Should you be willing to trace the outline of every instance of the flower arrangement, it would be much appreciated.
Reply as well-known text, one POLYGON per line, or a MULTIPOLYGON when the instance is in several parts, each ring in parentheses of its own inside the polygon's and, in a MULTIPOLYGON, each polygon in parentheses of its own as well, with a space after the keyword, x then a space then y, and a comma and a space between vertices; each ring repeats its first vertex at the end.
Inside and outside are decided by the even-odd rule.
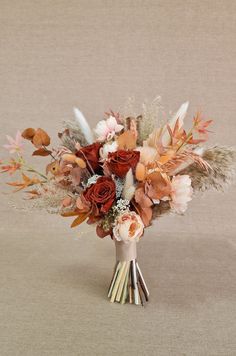
POLYGON ((93 131, 79 109, 74 109, 75 119, 64 123, 63 132, 59 133, 60 145, 52 149, 49 135, 42 128, 27 128, 23 132, 18 131, 15 138, 7 136, 8 144, 3 146, 10 152, 10 160, 0 162, 1 171, 12 175, 19 171, 22 179, 6 183, 15 188, 14 191, 24 190, 30 201, 38 202, 34 205, 45 207, 50 212, 55 212, 64 217, 73 217, 72 227, 76 227, 86 220, 88 224, 95 224, 97 234, 101 239, 108 235, 115 243, 117 261, 108 293, 111 302, 142 304, 149 299, 149 293, 137 260, 136 244, 142 238, 145 229, 156 219, 169 212, 183 214, 195 192, 214 188, 221 191, 226 184, 231 182, 235 172, 236 150, 222 146, 204 148, 203 144, 207 141, 212 120, 205 121, 199 113, 193 118, 191 130, 185 131, 184 121, 189 103, 184 103, 170 120, 158 126, 156 110, 143 104, 143 112, 137 116, 124 115, 111 111, 105 113, 105 118, 98 123, 93 131), (43 173, 28 164, 23 154, 25 140, 30 142, 34 148, 33 155, 50 158, 43 173))

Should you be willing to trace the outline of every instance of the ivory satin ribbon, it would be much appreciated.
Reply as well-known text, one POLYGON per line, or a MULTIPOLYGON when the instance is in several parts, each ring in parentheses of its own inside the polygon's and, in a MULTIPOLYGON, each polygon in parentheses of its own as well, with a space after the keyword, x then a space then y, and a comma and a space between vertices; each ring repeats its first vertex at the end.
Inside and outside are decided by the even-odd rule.
POLYGON ((116 260, 119 261, 128 261, 126 262, 137 259, 137 255, 136 242, 132 241, 134 242, 125 243, 121 241, 115 241, 116 251, 116 260))

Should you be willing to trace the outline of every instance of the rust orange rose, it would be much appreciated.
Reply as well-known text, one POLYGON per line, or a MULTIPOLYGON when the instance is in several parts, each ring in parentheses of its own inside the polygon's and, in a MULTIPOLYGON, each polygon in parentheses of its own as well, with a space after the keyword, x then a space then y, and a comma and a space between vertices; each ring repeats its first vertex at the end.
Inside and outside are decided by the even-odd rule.
POLYGON ((83 194, 83 196, 87 201, 91 203, 93 207, 92 211, 96 212, 96 215, 105 214, 108 212, 112 205, 116 197, 116 188, 115 183, 112 178, 103 176, 103 177, 98 178, 98 179, 95 184, 93 184, 89 187, 87 188, 83 194))
POLYGON ((93 170, 95 172, 99 170, 100 169, 99 158, 99 151, 101 147, 101 144, 97 142, 90 145, 82 147, 76 154, 76 156, 82 159, 86 162, 87 166, 87 168, 91 171, 93 170))
POLYGON ((139 161, 140 156, 140 152, 136 151, 128 150, 119 150, 115 152, 110 152, 108 155, 107 165, 111 173, 112 173, 121 178, 124 178, 131 167, 133 171, 139 161))

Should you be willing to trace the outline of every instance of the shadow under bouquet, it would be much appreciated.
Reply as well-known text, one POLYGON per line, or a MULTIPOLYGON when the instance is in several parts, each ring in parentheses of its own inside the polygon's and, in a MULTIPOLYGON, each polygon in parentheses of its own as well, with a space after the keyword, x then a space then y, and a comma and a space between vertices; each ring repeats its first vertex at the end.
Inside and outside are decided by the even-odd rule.
POLYGON ((8 161, 1 161, 1 172, 7 172, 11 175, 16 172, 21 173, 21 180, 7 183, 17 191, 24 190, 30 201, 37 207, 44 207, 50 212, 58 213, 65 217, 73 217, 72 227, 76 227, 85 221, 89 224, 95 224, 97 234, 101 239, 109 235, 114 243, 116 251, 116 262, 113 275, 108 292, 110 302, 131 303, 142 306, 149 298, 149 292, 138 263, 136 245, 144 233, 145 228, 151 225, 152 221, 169 212, 183 214, 194 192, 211 189, 222 190, 226 184, 231 182, 235 172, 236 153, 234 149, 221 146, 214 146, 210 148, 204 148, 203 144, 207 141, 211 120, 205 121, 199 113, 193 118, 192 126, 187 132, 184 127, 184 121, 189 103, 184 103, 174 115, 162 125, 158 125, 158 118, 155 110, 143 106, 143 112, 138 116, 123 115, 114 111, 107 112, 105 118, 98 123, 93 131, 79 109, 74 109, 75 119, 64 123, 63 132, 59 133, 60 145, 56 148, 51 148, 49 135, 41 128, 28 128, 21 132, 17 131, 16 138, 7 136, 8 144, 4 145, 11 155, 8 161), (28 164, 23 155, 23 140, 29 140, 34 147, 33 156, 40 156, 49 158, 44 174, 28 164))

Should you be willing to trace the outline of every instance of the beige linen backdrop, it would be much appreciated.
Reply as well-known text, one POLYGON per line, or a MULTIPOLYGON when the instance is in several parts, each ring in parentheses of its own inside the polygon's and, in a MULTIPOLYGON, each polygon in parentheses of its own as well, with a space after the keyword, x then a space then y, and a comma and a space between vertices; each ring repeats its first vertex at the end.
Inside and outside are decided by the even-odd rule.
MULTIPOLYGON (((224 195, 212 192, 194 199, 184 217, 172 216, 160 219, 147 232, 138 246, 138 257, 151 293, 150 303, 145 308, 108 303, 106 294, 115 258, 114 246, 109 238, 99 239, 92 228, 69 229, 70 220, 41 211, 28 212, 21 209, 13 209, 11 200, 22 206, 20 195, 5 195, 6 186, 1 183, 0 262, 0 354, 13 356, 130 355, 236 356, 236 208, 235 187, 230 187, 224 195)), ((63 120, 73 118, 72 107, 78 105, 93 126, 103 116, 103 112, 110 108, 118 110, 128 96, 135 95, 137 103, 161 95, 165 112, 175 111, 182 102, 190 100, 189 121, 196 110, 202 110, 206 117, 215 119, 211 141, 234 146, 236 123, 235 105, 236 83, 236 2, 232 0, 165 0, 142 1, 128 0, 0 0, 0 32, 1 42, 0 65, 0 93, 1 147, 7 134, 14 135, 17 129, 22 130, 27 127, 44 127, 56 141, 63 120)), ((35 158, 35 163, 43 167, 47 159, 35 158)), ((6 153, 1 149, 1 158, 6 153)))

